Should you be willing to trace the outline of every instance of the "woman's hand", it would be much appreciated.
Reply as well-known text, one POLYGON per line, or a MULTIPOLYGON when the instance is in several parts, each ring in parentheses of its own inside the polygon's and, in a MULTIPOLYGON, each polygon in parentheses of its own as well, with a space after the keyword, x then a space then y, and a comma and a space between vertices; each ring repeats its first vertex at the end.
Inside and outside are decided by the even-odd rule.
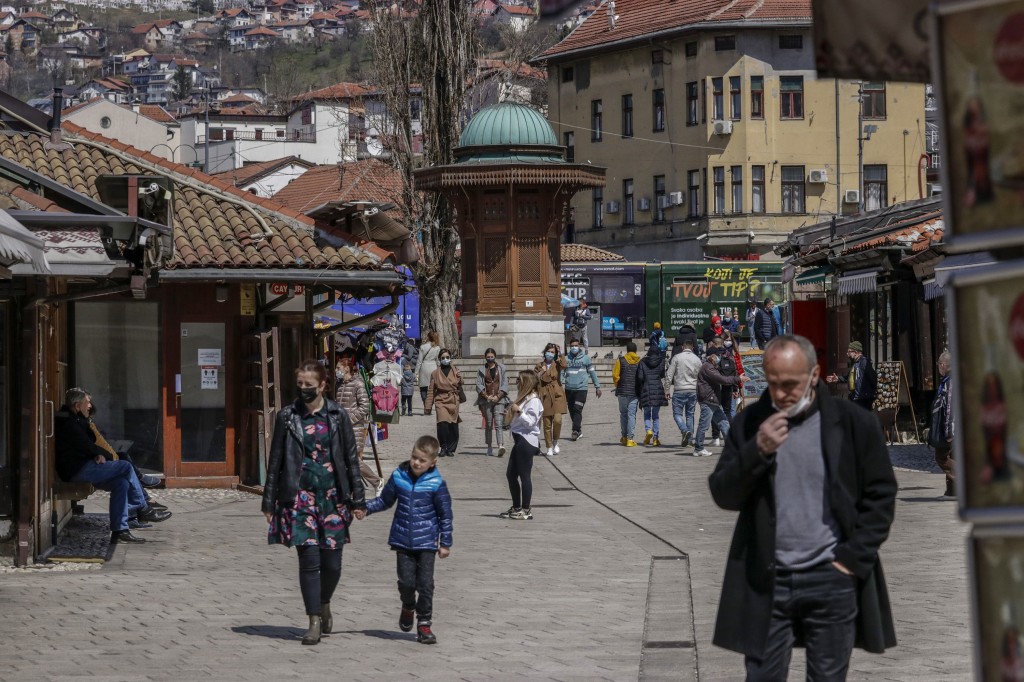
POLYGON ((273 514, 270 512, 263 512, 268 523, 271 523, 273 514))
POLYGON ((447 558, 450 554, 450 547, 440 547, 437 553, 439 558, 443 559, 447 558))

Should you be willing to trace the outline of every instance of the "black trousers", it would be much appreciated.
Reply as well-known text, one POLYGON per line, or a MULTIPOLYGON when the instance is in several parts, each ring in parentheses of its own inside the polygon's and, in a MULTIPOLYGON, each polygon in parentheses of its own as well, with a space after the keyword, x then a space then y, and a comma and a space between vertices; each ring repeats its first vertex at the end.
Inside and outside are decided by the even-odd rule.
POLYGON ((513 508, 530 508, 532 500, 532 470, 534 457, 539 454, 540 450, 527 441, 522 435, 513 433, 514 444, 508 462, 506 475, 508 482, 513 508))
POLYGON ((567 390, 565 391, 571 419, 573 432, 582 432, 582 416, 588 393, 587 389, 579 390, 567 390))
POLYGON ((398 588, 403 608, 409 610, 415 609, 418 621, 422 624, 429 624, 432 618, 432 608, 434 589, 434 578, 435 550, 422 550, 418 551, 401 549, 396 549, 398 583, 398 588))
POLYGON ((404 395, 404 393, 401 397, 401 414, 408 415, 412 415, 413 395, 404 395))
POLYGON ((791 572, 779 571, 776 576, 772 613, 763 659, 745 658, 747 682, 772 682, 786 679, 797 629, 802 632, 806 647, 806 679, 812 682, 838 682, 845 681, 856 634, 857 599, 856 594, 857 578, 842 573, 829 562, 809 569, 791 572))
POLYGON ((425 406, 428 387, 420 387, 419 392, 420 390, 421 400, 425 406))
POLYGON ((329 603, 340 580, 342 559, 342 548, 332 549, 322 549, 314 544, 298 546, 300 588, 307 615, 320 615, 322 611, 321 605, 329 603))
POLYGON ((437 424, 437 437, 441 447, 441 451, 454 454, 456 452, 459 442, 459 426, 457 422, 443 422, 439 421, 437 424))

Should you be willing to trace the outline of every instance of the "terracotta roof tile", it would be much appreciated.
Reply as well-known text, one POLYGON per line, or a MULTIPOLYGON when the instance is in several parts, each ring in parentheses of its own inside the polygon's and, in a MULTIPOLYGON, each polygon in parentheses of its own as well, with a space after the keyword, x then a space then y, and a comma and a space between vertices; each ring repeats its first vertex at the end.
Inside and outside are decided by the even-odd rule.
POLYGON ((315 100, 324 100, 353 99, 363 97, 371 90, 357 83, 342 82, 323 88, 311 91, 292 98, 292 100, 297 102, 315 100))
POLYGON ((240 168, 215 174, 215 176, 231 183, 235 186, 245 185, 251 181, 282 167, 295 164, 308 168, 314 165, 295 156, 289 156, 264 162, 248 164, 240 168))
POLYGON ((157 105, 139 105, 139 112, 140 114, 158 122, 165 123, 176 123, 177 121, 173 115, 161 106, 157 105))
POLYGON ((584 244, 562 244, 560 248, 561 258, 561 262, 590 262, 613 261, 622 261, 626 260, 623 256, 600 248, 584 244))
POLYGON ((604 45, 641 40, 653 33, 661 33, 699 24, 727 23, 731 25, 744 22, 795 20, 809 23, 811 18, 811 0, 733 0, 727 3, 720 0, 617 0, 614 11, 618 16, 614 30, 610 28, 605 4, 586 19, 564 39, 541 54, 540 58, 554 58, 579 50, 599 48, 604 45))
POLYGON ((402 196, 402 184, 398 172, 392 167, 377 159, 366 159, 347 164, 314 167, 291 182, 274 195, 273 200, 300 213, 305 213, 330 201, 369 201, 383 203, 390 202, 399 203, 402 196))
POLYGON ((944 232, 944 221, 939 212, 923 220, 916 218, 903 227, 898 224, 894 225, 884 234, 859 242, 854 243, 842 250, 843 254, 872 250, 876 248, 892 246, 910 248, 913 252, 925 250, 935 243, 941 242, 944 232))
POLYGON ((151 174, 158 169, 175 183, 173 239, 176 250, 168 268, 207 267, 318 267, 334 269, 380 269, 390 253, 371 244, 365 247, 317 248, 311 234, 315 223, 308 217, 287 218, 279 203, 265 200, 194 170, 153 157, 155 163, 144 163, 147 153, 84 130, 80 126, 65 122, 65 140, 73 144, 70 151, 60 152, 43 149, 48 137, 41 134, 0 133, 0 155, 97 199, 96 177, 107 174, 151 174), (193 176, 198 185, 223 186, 221 193, 232 199, 219 198, 207 190, 182 184, 186 176, 193 176), (271 232, 270 236, 264 237, 257 214, 265 221, 271 232), (94 140, 98 146, 81 143, 82 139, 94 140))

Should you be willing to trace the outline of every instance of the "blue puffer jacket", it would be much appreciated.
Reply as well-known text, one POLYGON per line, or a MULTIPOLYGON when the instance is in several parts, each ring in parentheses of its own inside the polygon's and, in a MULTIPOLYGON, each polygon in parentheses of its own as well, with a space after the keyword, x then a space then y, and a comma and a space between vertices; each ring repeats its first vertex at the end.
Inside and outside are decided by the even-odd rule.
POLYGON ((398 502, 394 517, 388 543, 394 548, 410 550, 437 550, 440 537, 440 546, 451 547, 453 542, 453 520, 451 500, 446 483, 434 466, 413 482, 409 462, 404 462, 392 474, 379 497, 367 501, 366 507, 369 514, 385 510, 398 502))

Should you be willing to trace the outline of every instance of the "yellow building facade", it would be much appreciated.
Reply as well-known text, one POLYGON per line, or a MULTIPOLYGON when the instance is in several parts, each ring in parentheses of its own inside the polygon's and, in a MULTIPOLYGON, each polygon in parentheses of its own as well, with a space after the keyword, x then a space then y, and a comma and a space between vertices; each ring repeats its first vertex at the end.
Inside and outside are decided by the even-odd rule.
MULTIPOLYGON (((921 161, 926 141, 923 84, 863 83, 816 78, 809 17, 763 25, 684 26, 621 40, 610 39, 572 49, 572 36, 545 53, 549 78, 549 120, 574 160, 607 168, 607 187, 578 194, 573 202, 571 240, 611 249, 632 259, 683 260, 709 256, 727 258, 773 258, 771 248, 794 229, 838 216, 873 210, 921 196, 926 189, 921 161)), ((598 13, 588 21, 606 21, 598 13)))

